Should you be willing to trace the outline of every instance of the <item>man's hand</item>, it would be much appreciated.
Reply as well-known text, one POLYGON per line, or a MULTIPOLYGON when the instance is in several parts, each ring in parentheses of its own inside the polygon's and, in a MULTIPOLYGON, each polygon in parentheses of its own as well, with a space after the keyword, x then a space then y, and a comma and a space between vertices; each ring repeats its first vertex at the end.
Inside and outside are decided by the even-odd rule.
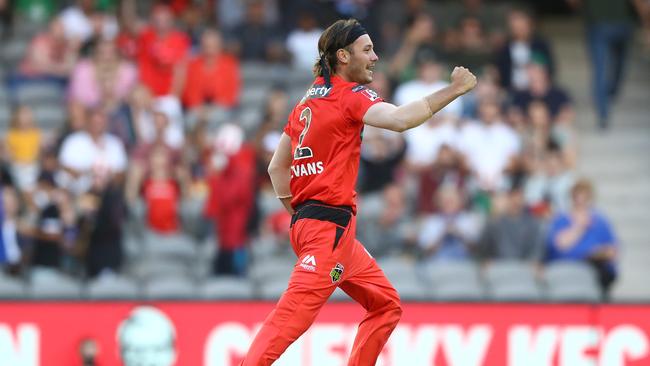
POLYGON ((451 75, 451 83, 454 88, 458 93, 460 95, 464 94, 471 90, 476 86, 477 82, 476 76, 472 74, 469 70, 464 67, 455 67, 451 75))

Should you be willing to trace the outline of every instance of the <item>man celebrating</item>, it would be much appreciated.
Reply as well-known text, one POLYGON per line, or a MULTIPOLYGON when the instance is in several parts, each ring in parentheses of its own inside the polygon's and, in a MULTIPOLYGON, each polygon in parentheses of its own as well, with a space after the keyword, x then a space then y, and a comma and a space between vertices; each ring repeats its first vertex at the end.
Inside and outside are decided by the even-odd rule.
POLYGON ((348 362, 348 366, 374 365, 383 347, 399 320, 402 312, 399 296, 375 261, 356 238, 356 193, 354 189, 358 172, 362 131, 365 124, 400 132, 420 125, 453 100, 472 89, 476 84, 476 77, 464 67, 456 67, 452 72, 450 85, 423 98, 398 107, 384 101, 373 91, 363 85, 372 82, 374 66, 378 59, 369 36, 357 20, 338 20, 323 32, 318 43, 320 58, 314 68, 316 78, 304 97, 293 110, 268 169, 277 196, 293 216, 290 233, 292 247, 298 258, 289 282, 288 288, 264 323, 252 344, 242 366, 270 365, 311 325, 319 311, 337 286, 368 310, 359 327, 348 362))

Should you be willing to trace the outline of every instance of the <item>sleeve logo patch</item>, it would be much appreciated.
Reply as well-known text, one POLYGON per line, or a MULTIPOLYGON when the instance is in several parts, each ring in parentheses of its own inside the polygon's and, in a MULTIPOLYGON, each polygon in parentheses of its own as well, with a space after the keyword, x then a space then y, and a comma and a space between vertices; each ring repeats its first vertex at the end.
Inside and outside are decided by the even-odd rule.
POLYGON ((369 99, 374 102, 375 100, 379 99, 379 95, 374 91, 369 89, 365 89, 361 92, 369 99))
POLYGON ((353 92, 358 92, 364 89, 365 87, 362 85, 358 85, 354 87, 350 90, 353 92))

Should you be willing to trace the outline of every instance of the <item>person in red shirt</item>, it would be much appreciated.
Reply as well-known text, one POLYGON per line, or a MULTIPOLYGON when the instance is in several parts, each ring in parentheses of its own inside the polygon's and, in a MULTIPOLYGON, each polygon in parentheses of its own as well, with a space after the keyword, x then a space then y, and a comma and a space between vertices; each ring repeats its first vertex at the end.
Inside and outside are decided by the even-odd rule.
POLYGON ((183 103, 188 108, 193 108, 201 106, 205 103, 217 105, 229 108, 235 106, 238 102, 240 86, 239 63, 234 56, 222 53, 222 36, 217 30, 206 30, 201 36, 201 53, 191 60, 186 67, 184 80, 183 103))
POLYGON ((155 231, 164 234, 172 234, 177 232, 179 227, 178 212, 178 203, 180 199, 180 188, 170 173, 169 165, 170 165, 168 154, 160 148, 153 151, 149 160, 150 165, 149 169, 150 173, 143 185, 142 192, 147 209, 147 222, 149 227, 155 231))
POLYGON ((402 311, 398 294, 364 246, 355 238, 356 218, 356 194, 354 190, 358 172, 363 124, 400 132, 420 125, 453 100, 476 86, 476 77, 464 67, 456 67, 452 73, 450 85, 418 100, 398 107, 384 101, 373 91, 364 86, 372 81, 374 66, 378 59, 371 40, 364 28, 354 19, 338 20, 323 32, 318 43, 320 58, 314 69, 317 76, 305 95, 292 112, 268 169, 275 192, 286 208, 293 215, 290 231, 291 244, 298 257, 286 291, 255 337, 242 366, 271 365, 312 323, 321 308, 338 286, 368 311, 359 326, 347 366, 374 365, 385 343, 400 319, 402 311))
POLYGON ((248 240, 247 225, 254 206, 255 162, 255 151, 251 146, 244 142, 244 131, 235 124, 224 124, 218 131, 213 152, 209 159, 207 180, 209 188, 208 195, 205 203, 204 216, 214 220, 220 247, 214 261, 213 272, 218 274, 245 275, 247 266, 247 256, 246 247, 248 240))
POLYGON ((141 81, 150 88, 155 96, 161 96, 180 93, 177 83, 178 74, 181 66, 189 50, 190 44, 189 37, 184 33, 174 29, 174 18, 171 9, 165 5, 158 5, 153 9, 151 26, 143 30, 138 39, 137 58, 141 81))

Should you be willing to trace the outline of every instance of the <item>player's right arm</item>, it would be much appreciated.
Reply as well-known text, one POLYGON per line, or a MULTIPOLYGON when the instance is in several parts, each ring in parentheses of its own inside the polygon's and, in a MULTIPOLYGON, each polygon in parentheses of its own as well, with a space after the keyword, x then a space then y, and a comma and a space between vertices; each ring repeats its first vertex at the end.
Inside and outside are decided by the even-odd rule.
POLYGON ((281 136, 280 141, 268 167, 268 172, 276 195, 281 201, 290 214, 294 213, 291 203, 292 195, 290 189, 291 165, 293 158, 291 147, 291 141, 289 136, 285 132, 281 136))
POLYGON ((398 107, 390 103, 383 102, 372 105, 367 111, 363 118, 363 123, 380 128, 401 132, 419 126, 455 99, 473 89, 477 82, 476 77, 467 69, 463 67, 456 67, 451 74, 451 84, 444 88, 426 96, 419 100, 408 103, 398 107))

